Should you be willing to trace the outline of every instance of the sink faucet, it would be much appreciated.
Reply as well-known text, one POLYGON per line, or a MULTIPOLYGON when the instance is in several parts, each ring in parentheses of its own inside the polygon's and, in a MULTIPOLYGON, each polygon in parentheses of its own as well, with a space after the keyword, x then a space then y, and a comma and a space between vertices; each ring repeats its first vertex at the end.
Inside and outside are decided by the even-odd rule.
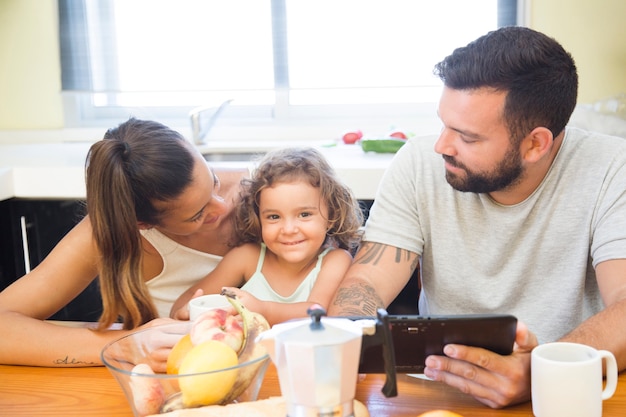
POLYGON ((232 100, 232 98, 221 103, 219 107, 203 106, 192 109, 189 114, 191 122, 193 142, 197 145, 206 144, 206 138, 219 116, 232 100))

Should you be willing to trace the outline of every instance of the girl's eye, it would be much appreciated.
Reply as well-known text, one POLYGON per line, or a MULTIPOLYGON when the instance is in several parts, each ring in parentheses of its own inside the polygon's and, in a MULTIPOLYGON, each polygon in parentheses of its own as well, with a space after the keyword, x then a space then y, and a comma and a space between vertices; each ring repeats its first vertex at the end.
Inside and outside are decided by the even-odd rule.
POLYGON ((279 219, 279 216, 275 214, 270 214, 272 215, 268 215, 267 218, 269 220, 275 220, 279 219))
POLYGON ((304 212, 299 215, 302 217, 308 217, 312 215, 312 213, 308 212, 304 212))

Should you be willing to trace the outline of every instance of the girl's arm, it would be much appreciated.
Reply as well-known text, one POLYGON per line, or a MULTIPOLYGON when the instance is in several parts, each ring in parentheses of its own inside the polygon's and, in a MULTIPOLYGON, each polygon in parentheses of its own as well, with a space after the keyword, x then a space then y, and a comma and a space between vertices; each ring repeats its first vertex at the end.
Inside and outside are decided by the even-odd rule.
POLYGON ((83 328, 72 328, 45 322, 46 319, 66 305, 82 291, 98 274, 97 263, 98 253, 92 240, 91 224, 86 217, 62 239, 41 264, 0 293, 0 339, 0 363, 42 366, 86 366, 101 365, 100 352, 104 345, 128 332, 116 331, 98 332, 83 328))
POLYGON ((245 276, 249 276, 253 273, 257 263, 260 249, 258 244, 247 244, 232 249, 226 254, 218 264, 215 269, 193 286, 187 290, 176 300, 171 309, 170 316, 177 319, 189 319, 187 304, 191 298, 204 294, 219 294, 223 287, 240 287, 245 281, 245 276))
POLYGON ((300 318, 307 317, 307 309, 314 304, 319 304, 327 310, 339 284, 352 262, 352 257, 349 252, 342 249, 336 249, 331 251, 324 257, 320 271, 307 301, 294 303, 286 303, 258 300, 253 294, 234 288, 232 290, 249 310, 257 312, 263 315, 268 321, 272 325, 296 318, 300 318))

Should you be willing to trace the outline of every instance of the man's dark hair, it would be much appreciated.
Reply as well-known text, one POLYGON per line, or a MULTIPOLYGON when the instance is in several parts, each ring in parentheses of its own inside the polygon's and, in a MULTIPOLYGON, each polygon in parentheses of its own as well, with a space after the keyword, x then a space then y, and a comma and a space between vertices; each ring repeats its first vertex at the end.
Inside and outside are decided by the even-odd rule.
POLYGON ((440 77, 446 87, 457 90, 472 90, 486 87, 507 92, 503 117, 513 141, 519 141, 537 127, 544 127, 550 130, 555 137, 562 132, 568 122, 576 104, 578 84, 577 70, 573 58, 557 41, 541 33, 525 27, 510 26, 493 31, 458 49, 435 66, 434 73, 440 77))

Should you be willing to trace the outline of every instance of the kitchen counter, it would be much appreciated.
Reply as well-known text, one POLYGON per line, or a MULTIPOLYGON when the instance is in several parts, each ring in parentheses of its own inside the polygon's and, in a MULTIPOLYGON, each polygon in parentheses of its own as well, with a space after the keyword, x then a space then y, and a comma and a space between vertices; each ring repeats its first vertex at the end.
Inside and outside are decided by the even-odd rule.
MULTIPOLYGON (((92 142, 68 142, 64 143, 0 144, 0 201, 15 197, 21 198, 64 199, 85 199, 84 167, 86 155, 92 142)), ((373 199, 382 176, 394 154, 364 153, 359 145, 345 145, 341 144, 329 146, 321 143, 316 146, 320 149, 345 183, 352 189, 358 199, 373 199)), ((239 143, 235 152, 259 152, 279 146, 292 146, 303 145, 293 142, 267 143, 263 141, 262 145, 250 143, 239 143)), ((212 143, 198 148, 204 153, 233 151, 233 145, 226 143, 212 143)), ((220 162, 210 162, 213 167, 235 167, 248 166, 250 162, 240 161, 220 162)))

